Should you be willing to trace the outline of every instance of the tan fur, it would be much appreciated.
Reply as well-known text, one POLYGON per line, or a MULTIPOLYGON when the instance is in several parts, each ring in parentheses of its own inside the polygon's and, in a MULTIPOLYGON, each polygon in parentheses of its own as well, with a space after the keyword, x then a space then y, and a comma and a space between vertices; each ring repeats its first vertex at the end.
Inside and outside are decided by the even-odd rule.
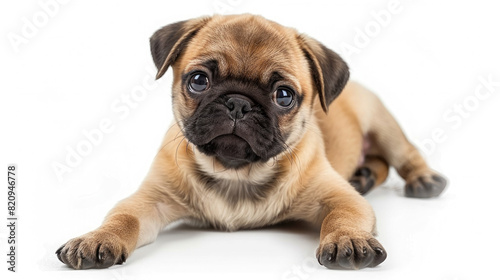
MULTIPOLYGON (((366 157, 364 164, 376 173, 377 185, 387 178, 388 164, 395 167, 404 179, 408 180, 431 172, 416 150, 407 140, 397 124, 375 95, 356 83, 348 83, 341 95, 326 109, 318 98, 318 91, 323 91, 325 87, 322 76, 319 90, 312 79, 311 66, 304 55, 304 51, 321 55, 321 49, 314 39, 298 35, 296 31, 255 16, 244 15, 239 16, 222 16, 193 20, 183 27, 186 31, 173 48, 192 37, 181 53, 169 54, 158 73, 160 78, 170 65, 174 70, 174 82, 172 87, 175 121, 167 132, 149 173, 137 192, 117 205, 108 215, 102 226, 95 231, 67 243, 57 252, 62 261, 75 268, 85 268, 73 251, 88 253, 90 249, 78 247, 81 242, 92 244, 93 249, 99 244, 108 244, 116 264, 120 254, 129 255, 136 248, 153 241, 160 230, 175 220, 184 219, 200 224, 231 231, 243 228, 253 228, 274 224, 288 220, 305 220, 321 227, 318 261, 327 250, 339 250, 343 247, 372 252, 378 248, 383 248, 373 237, 375 230, 375 216, 369 204, 347 181, 360 165, 360 158, 366 157), (196 104, 185 95, 181 81, 182 74, 198 68, 207 59, 218 60, 221 74, 256 79, 266 83, 273 71, 279 71, 285 80, 304 95, 302 107, 279 119, 280 130, 290 133, 287 143, 288 149, 267 162, 255 163, 237 170, 225 169, 215 158, 204 155, 183 136, 182 120, 190 116, 196 109, 196 104), (265 197, 259 200, 243 200, 233 203, 225 195, 206 189, 204 181, 195 176, 198 168, 212 176, 230 192, 237 192, 247 185, 273 181, 275 185, 265 197), (264 42, 257 45, 246 45, 242 36, 264 42), (368 140, 371 145, 367 151, 363 151, 363 144, 368 140)), ((313 67, 319 67, 321 58, 311 57, 313 67)))

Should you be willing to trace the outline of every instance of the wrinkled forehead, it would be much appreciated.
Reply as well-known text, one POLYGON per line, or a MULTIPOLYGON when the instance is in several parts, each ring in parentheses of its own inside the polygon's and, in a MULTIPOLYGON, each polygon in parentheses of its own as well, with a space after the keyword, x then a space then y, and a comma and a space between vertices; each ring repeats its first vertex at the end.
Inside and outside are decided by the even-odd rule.
POLYGON ((231 77, 257 80, 264 83, 277 74, 282 77, 292 80, 299 75, 301 63, 296 60, 303 57, 302 52, 296 40, 296 32, 292 29, 286 28, 275 23, 252 18, 246 19, 237 18, 222 20, 216 19, 208 23, 206 27, 202 28, 189 45, 186 51, 186 64, 184 71, 188 72, 199 65, 203 65, 209 62, 216 61, 218 74, 223 77, 231 77))

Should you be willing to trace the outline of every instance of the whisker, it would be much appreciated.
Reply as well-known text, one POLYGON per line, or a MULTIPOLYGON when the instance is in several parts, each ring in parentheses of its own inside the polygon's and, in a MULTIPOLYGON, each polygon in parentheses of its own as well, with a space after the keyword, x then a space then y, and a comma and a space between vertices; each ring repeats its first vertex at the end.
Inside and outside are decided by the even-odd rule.
POLYGON ((276 138, 279 140, 280 144, 285 151, 286 152, 285 155, 288 159, 290 162, 291 165, 294 159, 293 154, 289 151, 291 150, 289 146, 283 139, 279 138, 276 138))
POLYGON ((238 181, 239 184, 241 181, 239 175, 238 170, 235 170, 238 181))
POLYGON ((186 138, 186 140, 187 142, 185 151, 187 155, 190 155, 189 151, 190 153, 189 148, 190 144, 193 145, 195 144, 193 144, 189 141, 190 140, 186 138))
POLYGON ((300 180, 302 180, 301 175, 302 174, 301 169, 302 169, 301 166, 300 159, 296 152, 294 151, 295 147, 290 147, 283 139, 279 138, 276 138, 282 143, 280 143, 283 147, 285 150, 285 156, 289 159, 291 166, 295 165, 299 174, 300 178, 300 180))
POLYGON ((264 163, 269 167, 273 167, 276 166, 277 158, 278 157, 274 156, 271 158, 273 159, 273 163, 271 164, 266 163, 268 162, 264 163))
POLYGON ((315 126, 306 120, 304 120, 305 124, 305 126, 309 128, 308 131, 310 131, 321 137, 321 139, 323 139, 323 135, 321 133, 317 131, 318 127, 319 126, 315 126))
POLYGON ((214 171, 214 173, 222 173, 227 171, 228 170, 230 169, 228 168, 224 168, 226 169, 223 169, 219 171, 214 171))
POLYGON ((219 171, 216 171, 215 164, 215 157, 212 157, 213 173, 222 173, 228 170, 230 169, 228 168, 226 168, 219 171))
POLYGON ((181 168, 180 167, 178 163, 178 151, 180 146, 184 140, 186 140, 185 136, 179 143, 177 146, 175 154, 175 160, 177 167, 181 168))
MULTIPOLYGON (((179 134, 183 132, 184 132, 180 126, 178 126, 179 128, 179 132, 175 135, 173 139, 163 145, 158 151, 155 156, 155 159, 163 149, 169 144, 175 141, 181 137, 185 137, 184 134, 180 135, 179 134)), ((168 131, 171 129, 181 121, 178 121, 171 125, 169 129, 168 129, 166 134, 168 134, 168 131)))
POLYGON ((247 175, 250 179, 251 175, 250 177, 251 171, 254 165, 252 163, 248 169, 247 175))

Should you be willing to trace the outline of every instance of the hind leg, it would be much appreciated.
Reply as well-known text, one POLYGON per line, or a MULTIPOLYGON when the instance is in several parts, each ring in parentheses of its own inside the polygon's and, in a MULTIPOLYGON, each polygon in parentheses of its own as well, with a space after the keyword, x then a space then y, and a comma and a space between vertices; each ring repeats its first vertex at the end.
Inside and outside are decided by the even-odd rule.
POLYGON ((405 193, 406 197, 425 198, 436 197, 442 193, 446 186, 446 179, 428 166, 423 157, 413 145, 409 142, 396 122, 388 112, 384 109, 385 121, 379 124, 379 130, 373 130, 373 137, 376 144, 390 165, 394 166, 401 177, 406 180, 405 193))
POLYGON ((425 198, 436 197, 442 193, 446 186, 446 179, 428 166, 424 159, 417 149, 408 141, 400 127, 395 120, 377 98, 376 111, 377 118, 374 118, 370 132, 375 147, 388 163, 395 168, 401 177, 406 180, 405 191, 406 197, 425 198))
POLYGON ((381 156, 366 156, 364 161, 361 165, 356 171, 349 181, 354 188, 361 194, 363 195, 375 187, 383 183, 386 179, 388 175, 389 168, 388 164, 381 156))
POLYGON ((375 94, 356 83, 351 83, 345 89, 346 93, 345 97, 350 109, 354 112, 360 125, 362 132, 370 147, 365 154, 370 155, 379 155, 391 166, 395 167, 400 176, 406 181, 405 191, 405 195, 409 197, 425 198, 436 197, 446 188, 446 181, 443 176, 432 170, 427 164, 422 156, 418 151, 407 139, 399 125, 375 94))
MULTIPOLYGON (((409 197, 426 198, 438 196, 446 188, 446 181, 443 176, 429 168, 423 157, 413 145, 409 142, 398 124, 381 102, 376 95, 358 84, 353 82, 349 82, 340 96, 330 106, 330 114, 325 115, 317 103, 316 116, 323 135, 327 157, 334 169, 345 179, 372 179, 365 169, 356 170, 359 166, 359 160, 362 155, 377 155, 383 158, 389 165, 394 167, 402 178, 406 181, 405 195, 409 197), (364 141, 368 141, 369 147, 365 152, 364 141)), ((367 186, 360 187, 362 191, 368 191, 367 186)), ((380 176, 374 180, 380 180, 384 176, 380 176)))

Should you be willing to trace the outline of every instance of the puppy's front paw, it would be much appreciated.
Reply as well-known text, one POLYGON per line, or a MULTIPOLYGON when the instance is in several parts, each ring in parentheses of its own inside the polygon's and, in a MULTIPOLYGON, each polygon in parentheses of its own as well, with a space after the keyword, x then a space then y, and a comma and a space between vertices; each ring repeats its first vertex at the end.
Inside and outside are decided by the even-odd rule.
POLYGON ((409 197, 418 198, 430 198, 439 196, 443 191, 446 187, 447 183, 446 179, 440 175, 430 170, 422 174, 417 175, 410 178, 407 182, 405 189, 405 196, 409 197))
POLYGON ((114 234, 99 230, 96 230, 79 237, 72 239, 58 249, 56 252, 58 259, 65 264, 75 269, 106 268, 116 264, 123 264, 129 255, 124 244, 119 237, 114 234))
POLYGON ((317 257, 319 263, 330 269, 359 269, 367 267, 375 267, 384 261, 388 255, 383 247, 370 233, 364 232, 352 232, 339 230, 327 235, 322 241, 316 253, 317 257))

